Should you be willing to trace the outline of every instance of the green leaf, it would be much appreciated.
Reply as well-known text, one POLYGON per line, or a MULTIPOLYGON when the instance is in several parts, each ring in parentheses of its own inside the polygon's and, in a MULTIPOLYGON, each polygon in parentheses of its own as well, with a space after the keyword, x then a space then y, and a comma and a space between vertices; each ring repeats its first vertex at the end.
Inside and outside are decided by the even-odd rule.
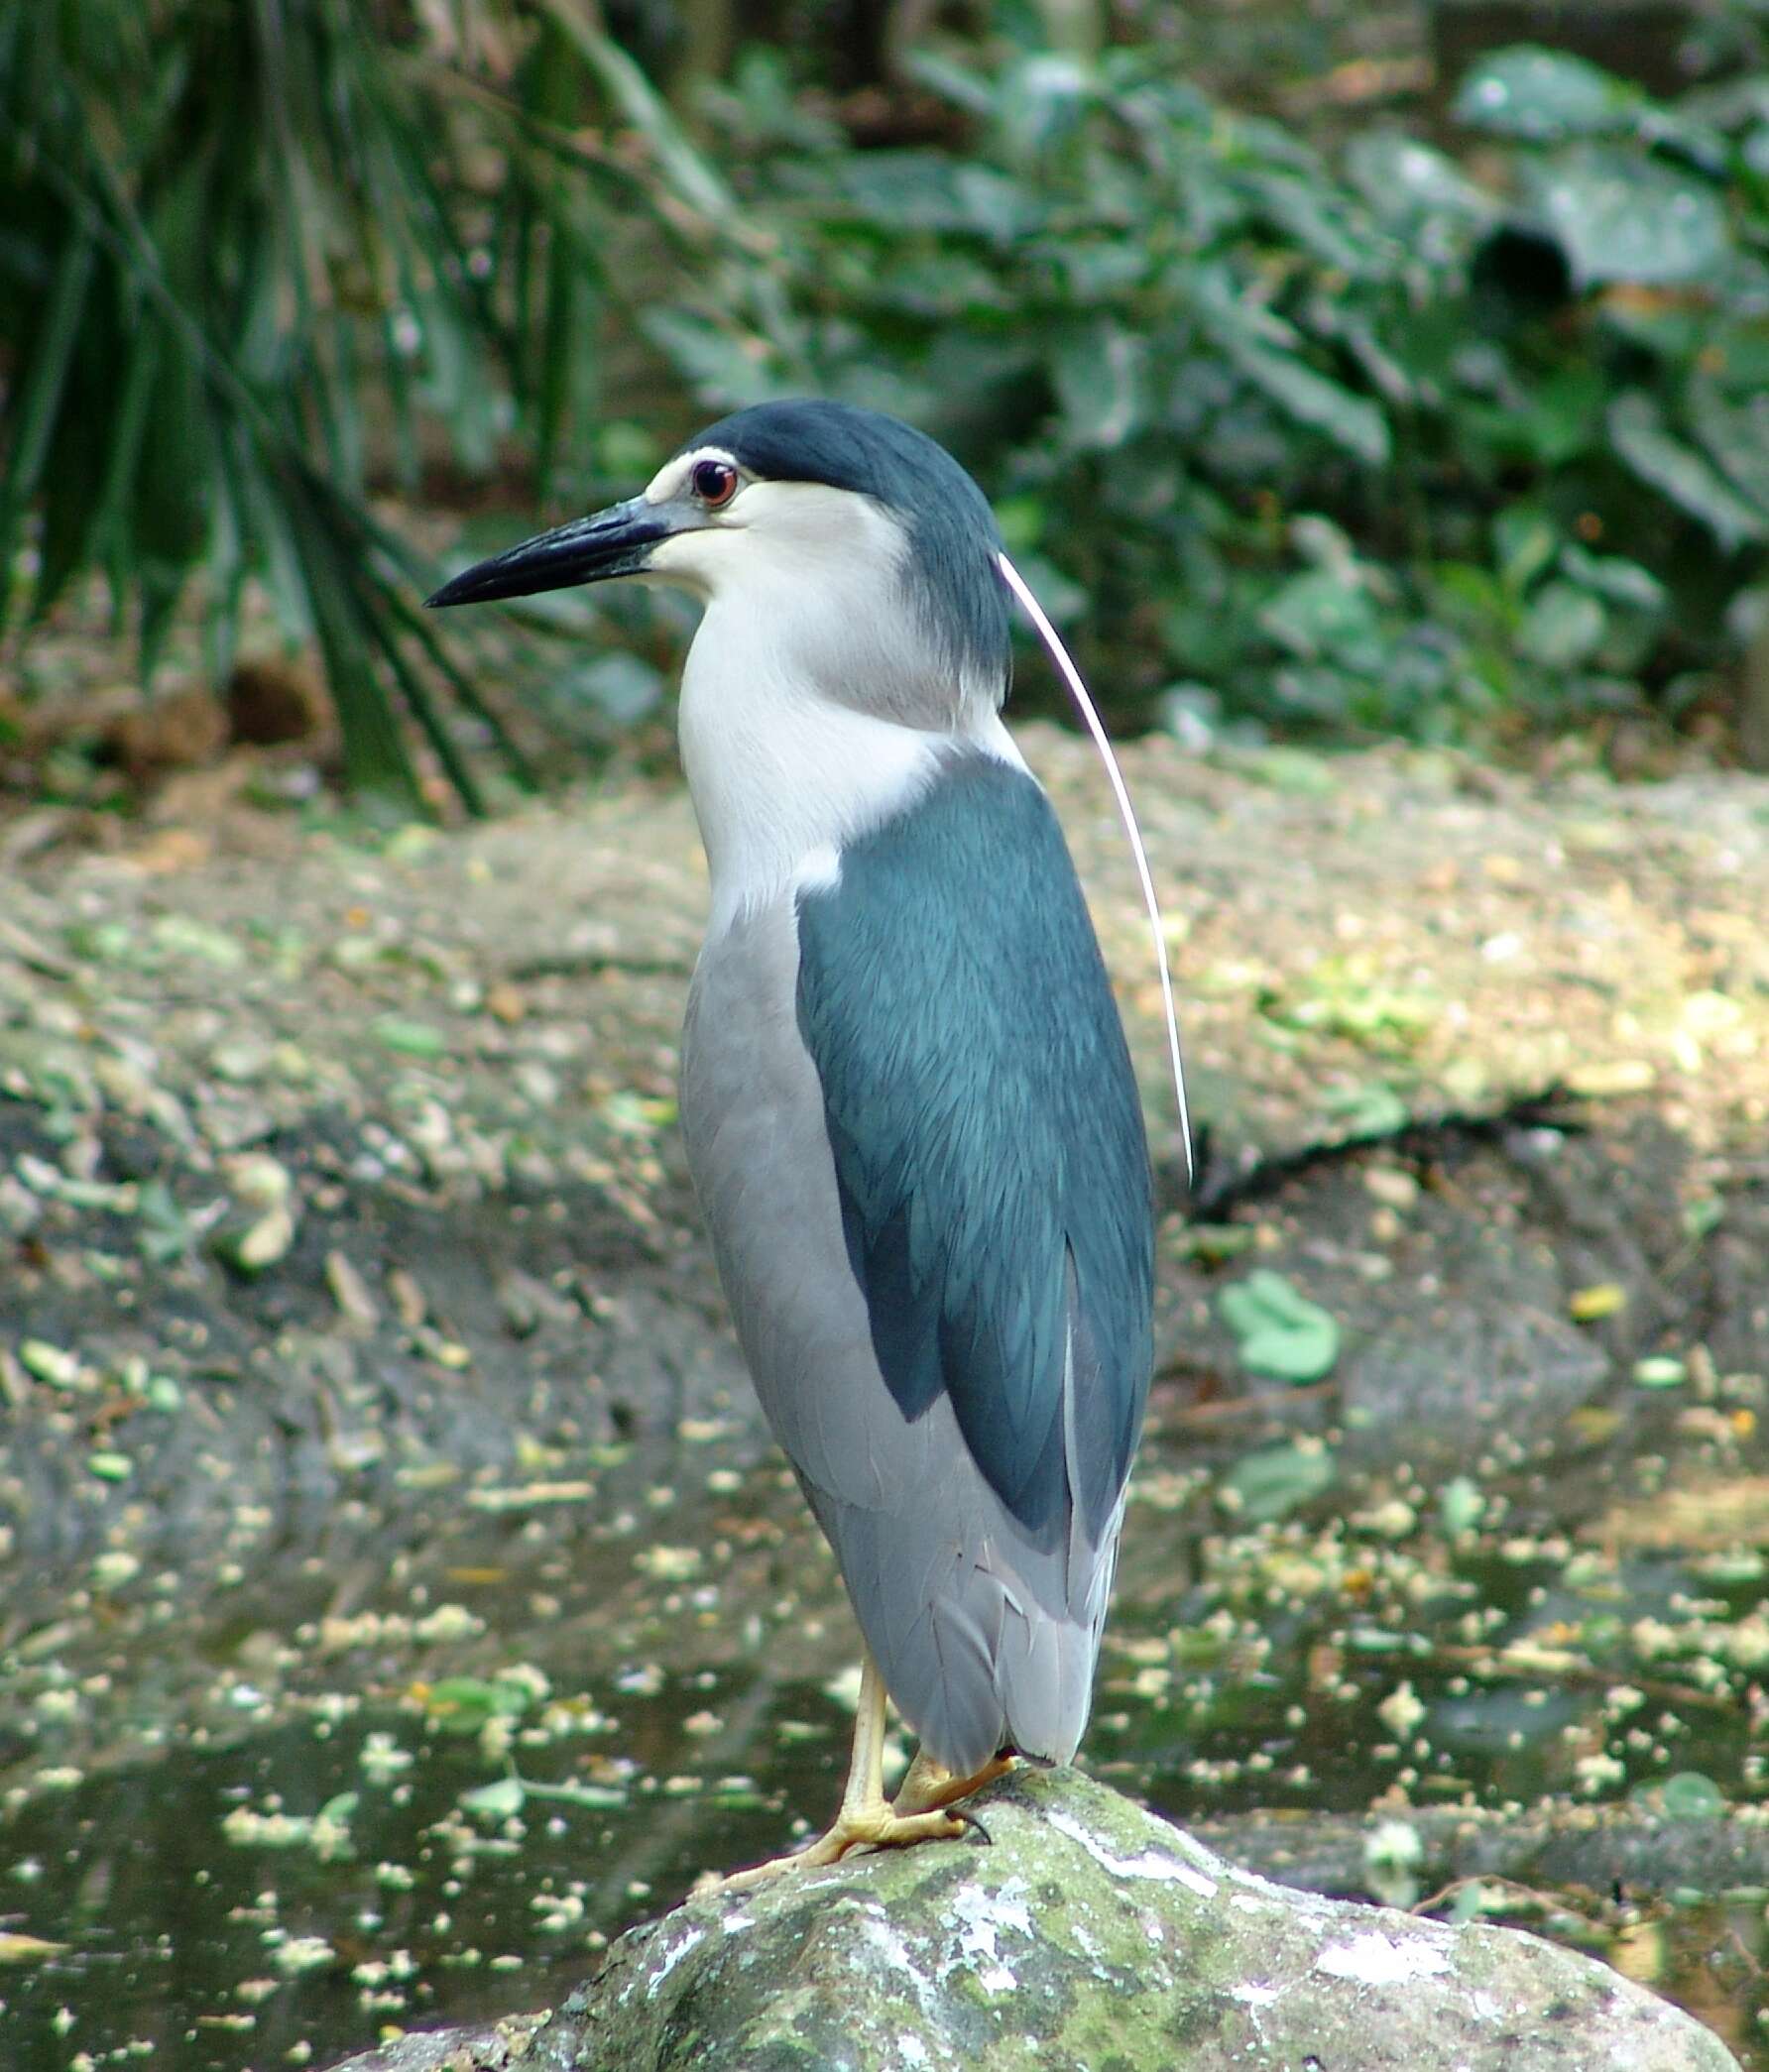
POLYGON ((521 1716, 533 1702, 532 1692, 523 1682, 485 1679, 468 1675, 444 1677, 429 1687, 425 1697, 426 1710, 454 1731, 476 1731, 491 1717, 513 1718, 521 1716))
POLYGON ((1282 793, 1299 798, 1324 798, 1336 795, 1339 785, 1331 760, 1318 751, 1287 744, 1276 744, 1256 750, 1247 760, 1245 773, 1256 781, 1282 793))
POLYGON ((1257 1269, 1243 1280, 1225 1289, 1219 1298, 1220 1313, 1238 1339, 1240 1362, 1250 1372, 1296 1383, 1315 1382, 1331 1372, 1340 1350, 1340 1329, 1333 1316, 1301 1294, 1289 1281, 1268 1269, 1257 1269))
POLYGON ((1670 604, 1670 594, 1664 584, 1640 563, 1618 556, 1597 556, 1571 540, 1560 550, 1560 565, 1567 576, 1587 590, 1611 603, 1640 612, 1661 612, 1670 604))
POLYGON ((1275 226, 1316 257, 1325 266, 1352 279, 1386 277, 1393 265, 1392 249, 1385 237, 1371 235, 1369 226, 1348 205, 1344 189, 1316 172, 1306 178, 1288 171, 1260 169, 1247 177, 1247 187, 1275 226))
POLYGON ((281 473, 271 494, 277 498, 278 522, 290 540, 342 728, 346 778, 353 789, 383 795, 410 809, 420 799, 416 776, 392 706, 376 667, 372 629, 363 617, 357 586, 360 579, 359 540, 340 534, 336 521, 346 514, 315 496, 303 467, 281 473))
POLYGON ((520 1815, 528 1794, 526 1786, 520 1778, 512 1776, 494 1783, 462 1793, 458 1801, 463 1809, 473 1814, 493 1820, 503 1820, 520 1815))
POLYGON ((1607 412, 1608 429, 1616 451, 1637 475, 1710 529, 1727 552, 1769 535, 1769 520, 1738 497, 1708 460, 1665 428, 1659 405, 1644 392, 1630 391, 1617 398, 1607 412))
POLYGON ((449 1044, 446 1035, 432 1025, 405 1017, 390 1014, 378 1018, 374 1025, 374 1035, 384 1047, 401 1055, 428 1059, 445 1055, 449 1044))
POLYGON ((235 969, 245 962, 246 953, 237 939, 222 928, 188 913, 175 912, 159 916, 152 925, 150 935, 155 947, 175 957, 198 960, 223 969, 235 969))
POLYGON ((1222 1264, 1247 1251, 1257 1242, 1258 1234, 1254 1226, 1243 1224, 1191 1223, 1185 1226, 1175 1239, 1175 1249, 1180 1256, 1200 1259, 1209 1264, 1222 1264))
POLYGON ((1259 614, 1259 626, 1288 652, 1310 661, 1333 655, 1359 660, 1379 637, 1379 625, 1373 603, 1354 564, 1310 569, 1282 584, 1259 614))
POLYGON ((683 203, 715 224, 728 227, 740 214, 734 197, 710 162, 695 146, 637 62, 578 6, 567 0, 535 0, 536 10, 550 22, 578 54, 633 128, 645 138, 658 166, 683 203))
POLYGON ((130 351, 115 420, 112 426, 102 485, 90 517, 88 540, 93 554, 115 560, 120 551, 125 567, 133 548, 128 532, 127 516, 163 354, 163 337, 158 327, 144 319, 130 351))
POLYGON ((702 398, 734 408, 771 400, 781 392, 781 382, 768 354, 755 351, 730 328, 679 309, 653 308, 641 313, 641 327, 702 398))
POLYGON ((1644 98, 1638 90, 1575 55, 1530 46, 1515 46, 1483 58, 1466 74, 1452 104, 1453 117, 1470 126, 1532 143, 1548 143, 1571 137, 1611 133, 1631 128, 1644 98))
POLYGON ((1507 587, 1520 595, 1529 588, 1554 560, 1561 543, 1560 529, 1552 518, 1536 505, 1518 503, 1500 512, 1493 521, 1493 546, 1502 580, 1507 587))
POLYGON ((1689 422, 1707 457, 1739 493, 1749 508, 1769 516, 1769 394, 1755 393, 1729 400, 1713 380, 1699 377, 1690 383, 1687 399, 1689 422))
POLYGON ((0 480, 0 624, 4 624, 18 524, 39 484, 40 474, 51 445, 63 390, 69 379, 94 267, 94 244, 90 229, 75 232, 69 224, 42 317, 32 341, 32 351, 9 406, 16 414, 7 466, 0 480))
POLYGON ((1590 660, 1601 645, 1607 629, 1607 617, 1598 599, 1575 584, 1558 580, 1543 585, 1530 602, 1519 625, 1515 638, 1522 653, 1545 668, 1557 671, 1571 670, 1590 660))
POLYGON ((831 177, 839 183, 839 194, 857 220, 897 236, 906 231, 983 239, 998 246, 1034 234, 1040 223, 1034 192, 991 167, 930 151, 894 150, 875 152, 801 171, 794 184, 802 183, 826 207, 831 177))
POLYGON ((1238 1518, 1253 1525, 1276 1521, 1324 1493, 1336 1481, 1337 1460, 1330 1447, 1297 1443, 1263 1448, 1241 1458, 1223 1476, 1221 1488, 1231 1498, 1230 1507, 1238 1518))
POLYGON ((1683 1821, 1717 1819, 1725 1812, 1725 1797, 1711 1779, 1699 1772, 1676 1773, 1666 1780, 1662 1787, 1661 1801, 1664 1814, 1668 1819, 1683 1821))
MULTIPOLYGON (((305 10, 292 33, 274 10, 176 8, 152 27, 140 11, 84 0, 45 15, 39 35, 1 30, 0 362, 16 376, 0 457, 0 571, 17 572, 15 523, 36 509, 38 607, 96 570, 140 625, 145 674, 200 568, 204 664, 224 682, 249 578, 263 578, 291 635, 319 638, 352 784, 416 798, 406 726, 413 723, 468 811, 478 804, 467 736, 431 698, 430 677, 483 725, 520 782, 516 746, 389 594, 414 567, 362 501, 360 483, 389 464, 414 483, 418 454, 486 469, 512 424, 586 445, 609 296, 598 263, 612 221, 702 243, 714 296, 789 319, 750 220, 636 64, 574 6, 546 5, 545 61, 509 72, 506 57, 536 42, 515 32, 513 0, 488 0, 469 29, 377 41, 359 2, 305 10), (585 154, 586 78, 600 127, 613 106, 626 126, 619 154, 585 154), (520 308, 510 255, 525 243, 542 256, 520 308)), ((655 295, 676 285, 660 264, 655 295)))
POLYGON ((1444 1485, 1439 1496, 1439 1515, 1442 1528, 1447 1536, 1457 1539, 1463 1533, 1474 1529, 1485 1513, 1486 1502, 1477 1485, 1468 1476, 1457 1476, 1444 1485))
POLYGON ((1335 1089, 1326 1094, 1323 1105, 1341 1124, 1346 1132, 1356 1137, 1391 1135, 1405 1128, 1412 1116, 1405 1100, 1395 1089, 1384 1081, 1370 1081, 1354 1086, 1335 1089))
POLYGON ((156 1176, 141 1184, 138 1195, 138 1243, 144 1255, 152 1260, 163 1262, 181 1257, 191 1249, 194 1241, 193 1227, 163 1179, 156 1176))
POLYGON ((1143 416, 1142 370, 1147 344, 1112 321, 1102 321, 1071 333, 1058 342, 1053 361, 1053 378, 1063 413, 1063 430, 1071 446, 1079 450, 1120 447, 1135 432, 1143 416))
POLYGON ((596 1810, 620 1809, 628 1804, 630 1793, 621 1786, 584 1783, 545 1784, 531 1780, 524 1780, 528 1796, 579 1805, 596 1810))
POLYGON ((1447 155, 1398 130, 1376 130, 1356 136, 1346 150, 1345 168, 1362 197, 1382 222, 1396 228, 1413 225, 1422 216, 1451 217, 1474 226, 1487 222, 1495 212, 1493 202, 1447 155))
POLYGON ((1359 459, 1373 466, 1385 465, 1390 455, 1390 438, 1386 420, 1379 407, 1316 372, 1296 357, 1244 341, 1234 341, 1231 348, 1236 365, 1247 379, 1290 416, 1327 436, 1359 459))
POLYGON ((1632 1378, 1637 1386, 1656 1390, 1679 1387, 1686 1381, 1688 1371, 1685 1361, 1671 1355, 1652 1355, 1637 1360, 1633 1365, 1632 1378))
POLYGON ((1526 171, 1523 189, 1542 227, 1561 245, 1579 288, 1617 282, 1652 287, 1710 282, 1731 251, 1731 234, 1724 201, 1710 184, 1645 158, 1635 151, 1599 146, 1578 146, 1526 171))

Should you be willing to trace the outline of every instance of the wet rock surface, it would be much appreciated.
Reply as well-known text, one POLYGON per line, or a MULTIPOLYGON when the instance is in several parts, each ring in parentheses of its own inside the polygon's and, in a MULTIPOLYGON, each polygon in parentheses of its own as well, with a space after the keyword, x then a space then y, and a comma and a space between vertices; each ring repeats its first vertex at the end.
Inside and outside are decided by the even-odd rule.
POLYGON ((1016 1777, 979 1802, 994 1844, 933 1846, 784 1879, 755 1892, 704 1896, 619 1940, 598 1974, 517 2048, 498 2030, 401 2041, 350 2061, 340 2072, 467 2071, 517 2062, 563 2072, 644 2072, 714 2064, 738 2072, 799 2063, 853 2068, 1121 2067, 1126 2072, 1221 2072, 1250 2062, 1356 2066, 1371 2072, 1560 2072, 1567 2066, 1626 2065, 1633 2072, 1721 2072, 1737 2063, 1714 2035, 1603 1965, 1517 1931, 1438 1922, 1315 1898, 1266 1883, 1096 1783, 1061 1773, 1016 1777))

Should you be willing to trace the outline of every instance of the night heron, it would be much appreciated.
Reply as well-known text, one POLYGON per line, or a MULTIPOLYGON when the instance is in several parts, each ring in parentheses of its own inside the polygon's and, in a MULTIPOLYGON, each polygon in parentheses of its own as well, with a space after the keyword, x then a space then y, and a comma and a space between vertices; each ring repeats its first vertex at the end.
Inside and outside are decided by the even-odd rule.
POLYGON ((1066 1763, 1083 1733, 1151 1364, 1152 1218, 1149 1163, 1136 1084, 1100 950, 1056 815, 999 717, 1010 675, 1009 595, 1029 609, 1085 706, 1079 679, 1008 559, 985 496, 939 444, 884 414, 814 401, 740 409, 691 439, 638 496, 467 569, 428 600, 433 606, 497 600, 623 576, 677 583, 705 605, 680 684, 679 743, 711 872, 711 915, 690 990, 680 1065, 685 1147, 729 1303, 764 1410, 837 1557, 866 1645, 851 1771, 835 1826, 789 1863, 832 1863, 853 1847, 960 1834, 972 1822, 948 1809, 1021 1756, 1066 1763), (893 1802, 882 1789, 886 1694, 921 1743, 893 1802))

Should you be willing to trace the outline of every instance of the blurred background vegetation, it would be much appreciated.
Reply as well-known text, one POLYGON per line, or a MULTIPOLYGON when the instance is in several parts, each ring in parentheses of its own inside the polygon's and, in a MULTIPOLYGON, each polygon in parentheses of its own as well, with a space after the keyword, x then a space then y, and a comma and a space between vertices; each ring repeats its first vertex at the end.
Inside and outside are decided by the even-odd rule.
POLYGON ((129 803, 135 778, 171 760, 141 709, 266 743, 324 727, 351 786, 470 812, 653 721, 684 621, 666 600, 562 596, 481 624, 426 621, 417 599, 448 565, 631 489, 699 421, 731 404, 809 390, 901 411, 953 445, 995 499, 1014 552, 1072 637, 1118 727, 1171 726, 1189 740, 1401 736, 1512 752, 1597 737, 1769 763, 1769 4, 1764 0, 1454 0, 1355 7, 1346 0, 1045 0, 994 6, 922 0, 41 0, 0 13, 0 763, 13 793, 129 803), (129 684, 91 660, 129 639, 129 684))

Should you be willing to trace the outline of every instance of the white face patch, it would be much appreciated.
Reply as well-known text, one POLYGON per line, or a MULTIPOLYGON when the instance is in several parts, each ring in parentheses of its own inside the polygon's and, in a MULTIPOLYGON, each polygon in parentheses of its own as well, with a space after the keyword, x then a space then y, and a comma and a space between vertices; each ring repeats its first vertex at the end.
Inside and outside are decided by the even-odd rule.
POLYGON ((898 523, 871 499, 824 485, 753 481, 737 500, 738 522, 697 526, 674 533, 654 547, 646 573, 683 584, 718 609, 691 652, 691 664, 704 667, 717 651, 729 669, 794 680, 811 690, 820 685, 838 699, 849 685, 884 680, 907 659, 897 651, 919 638, 919 628, 899 602, 900 567, 907 545, 898 523))
MULTIPOLYGON (((643 491, 644 501, 654 506, 672 501, 684 495, 692 469, 703 461, 712 461, 741 470, 735 458, 729 451, 715 445, 706 445, 680 455, 665 463, 643 491)), ((741 484, 737 495, 743 495, 741 484)))
POLYGON ((877 499, 830 485, 754 479, 738 499, 734 522, 692 525, 657 542, 643 576, 685 587, 709 608, 690 653, 684 684, 688 704, 706 710, 753 705, 767 684, 925 734, 967 737, 990 752, 1013 754, 996 718, 1002 683, 959 675, 904 577, 912 545, 899 518, 877 499))
MULTIPOLYGON (((725 591, 754 618, 782 630, 796 628, 806 643, 862 644, 848 667, 859 666, 876 617, 884 621, 874 637, 889 640, 898 573, 907 546, 900 525, 874 499, 818 484, 751 480, 729 506, 657 543, 644 572, 648 577, 677 582, 707 601, 725 591)), ((683 467, 723 457, 712 448, 684 456, 683 467)))
POLYGON ((683 758, 712 870, 714 935, 742 909, 800 883, 826 881, 848 841, 895 812, 931 778, 943 735, 895 723, 877 708, 891 685, 933 682, 941 673, 914 614, 903 609, 899 575, 906 544, 900 524, 875 500, 823 485, 755 480, 743 495, 743 522, 684 530, 657 544, 647 573, 694 590, 708 607, 684 669, 678 719, 683 758), (871 693, 875 710, 852 693, 871 693))

